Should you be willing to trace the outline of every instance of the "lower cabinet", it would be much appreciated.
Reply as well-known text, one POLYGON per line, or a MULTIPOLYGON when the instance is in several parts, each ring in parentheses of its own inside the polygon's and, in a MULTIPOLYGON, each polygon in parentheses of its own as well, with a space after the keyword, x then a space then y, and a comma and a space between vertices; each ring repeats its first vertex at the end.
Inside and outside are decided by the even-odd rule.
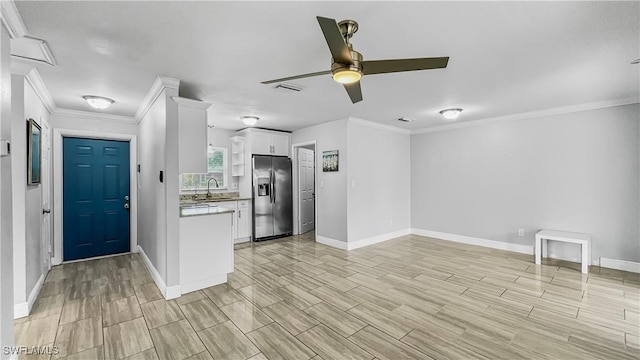
POLYGON ((217 203, 218 206, 234 210, 233 219, 234 224, 233 225, 232 235, 235 243, 247 242, 251 240, 251 223, 252 219, 251 208, 251 200, 238 200, 236 201, 226 201, 217 203))

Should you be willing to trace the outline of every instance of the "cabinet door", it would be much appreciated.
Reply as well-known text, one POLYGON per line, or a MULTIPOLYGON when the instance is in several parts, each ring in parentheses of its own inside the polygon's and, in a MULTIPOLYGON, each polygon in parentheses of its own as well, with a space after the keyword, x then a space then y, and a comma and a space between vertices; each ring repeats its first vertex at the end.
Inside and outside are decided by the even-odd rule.
POLYGON ((284 156, 289 156, 289 135, 285 134, 274 133, 272 136, 273 155, 284 156))
POLYGON ((223 208, 227 209, 234 210, 234 212, 232 218, 233 223, 232 230, 232 239, 236 239, 237 235, 237 212, 238 214, 237 207, 237 202, 235 201, 229 201, 225 202, 217 202, 216 205, 223 208))
POLYGON ((271 144, 271 134, 265 132, 255 131, 251 133, 250 144, 251 142, 251 154, 272 155, 271 149, 272 151, 271 144))
POLYGON ((246 238, 250 236, 250 225, 251 215, 249 212, 248 200, 244 200, 242 201, 238 201, 238 211, 237 234, 236 238, 239 239, 246 238))

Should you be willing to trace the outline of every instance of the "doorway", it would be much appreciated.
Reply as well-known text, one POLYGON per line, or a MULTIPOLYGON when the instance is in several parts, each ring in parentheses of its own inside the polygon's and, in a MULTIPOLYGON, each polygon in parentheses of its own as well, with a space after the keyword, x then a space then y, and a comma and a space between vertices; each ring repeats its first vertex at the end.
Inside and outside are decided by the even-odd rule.
POLYGON ((63 172, 63 260, 68 261, 121 253, 130 251, 130 153, 129 142, 123 141, 68 137, 64 137, 62 142, 63 172))
POLYGON ((316 190, 316 144, 314 140, 313 142, 298 144, 293 145, 292 153, 294 158, 295 168, 295 177, 294 181, 295 185, 294 191, 295 203, 295 225, 296 234, 304 234, 316 229, 317 221, 316 211, 317 207, 316 190))

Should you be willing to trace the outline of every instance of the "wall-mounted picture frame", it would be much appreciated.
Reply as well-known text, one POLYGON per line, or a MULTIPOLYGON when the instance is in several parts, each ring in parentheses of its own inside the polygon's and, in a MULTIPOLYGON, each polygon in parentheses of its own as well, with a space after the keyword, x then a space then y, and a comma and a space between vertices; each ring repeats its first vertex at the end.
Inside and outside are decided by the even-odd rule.
POLYGON ((27 122, 27 185, 38 185, 41 181, 41 128, 34 119, 28 119, 27 122))
POLYGON ((332 150, 330 151, 323 151, 322 156, 322 172, 335 172, 339 171, 339 157, 338 150, 332 150))

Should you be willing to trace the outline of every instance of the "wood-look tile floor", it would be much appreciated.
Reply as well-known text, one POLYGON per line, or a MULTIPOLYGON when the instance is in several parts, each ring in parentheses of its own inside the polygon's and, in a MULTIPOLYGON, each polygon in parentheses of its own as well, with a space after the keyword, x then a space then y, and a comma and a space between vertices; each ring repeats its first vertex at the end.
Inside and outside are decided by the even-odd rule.
POLYGON ((56 346, 59 354, 37 357, 44 359, 418 359, 640 359, 640 275, 591 266, 589 275, 580 274, 580 264, 548 260, 541 266, 535 265, 531 256, 448 242, 412 235, 349 252, 315 243, 311 234, 278 240, 237 246, 235 252, 235 272, 229 276, 228 283, 187 294, 175 300, 165 301, 138 255, 133 254, 56 266, 48 275, 31 315, 16 322, 17 345, 26 346, 56 346))

